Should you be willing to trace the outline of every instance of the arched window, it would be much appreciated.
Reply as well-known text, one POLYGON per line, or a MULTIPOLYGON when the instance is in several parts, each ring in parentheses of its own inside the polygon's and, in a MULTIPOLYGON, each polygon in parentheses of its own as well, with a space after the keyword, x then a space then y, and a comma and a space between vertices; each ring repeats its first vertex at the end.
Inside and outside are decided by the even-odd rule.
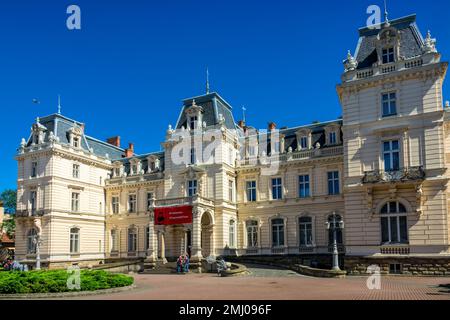
POLYGON ((34 227, 27 232, 27 253, 30 254, 35 254, 36 252, 36 243, 37 231, 34 227))
POLYGON ((285 243, 284 238, 284 220, 279 218, 277 218, 272 220, 272 246, 275 247, 280 247, 284 246, 285 243))
POLYGON ((254 248, 258 246, 258 222, 253 220, 246 222, 247 240, 247 247, 254 248))
POLYGON ((136 228, 132 227, 133 228, 128 229, 128 252, 136 252, 137 250, 137 232, 136 228))
POLYGON ((234 220, 230 220, 229 227, 229 246, 230 248, 234 248, 236 246, 235 239, 236 235, 236 231, 235 228, 236 224, 234 220))
POLYGON ((299 242, 300 246, 311 246, 313 245, 312 224, 312 218, 310 217, 300 217, 299 220, 299 242))
MULTIPOLYGON (((342 222, 342 218, 340 215, 336 215, 336 224, 338 224, 334 226, 333 223, 333 215, 330 215, 328 218, 328 222, 330 223, 330 227, 328 231, 329 245, 332 245, 334 241, 333 228, 334 227, 339 227, 339 222, 342 222)), ((342 245, 343 243, 343 235, 341 227, 336 230, 336 240, 338 245, 342 245)))
POLYGON ((405 207, 401 202, 387 202, 382 208, 380 212, 381 216, 381 225, 382 243, 408 243, 407 211, 405 207))
POLYGON ((79 244, 80 240, 79 233, 79 228, 71 228, 70 231, 70 252, 71 254, 75 254, 79 253, 80 246, 79 244))

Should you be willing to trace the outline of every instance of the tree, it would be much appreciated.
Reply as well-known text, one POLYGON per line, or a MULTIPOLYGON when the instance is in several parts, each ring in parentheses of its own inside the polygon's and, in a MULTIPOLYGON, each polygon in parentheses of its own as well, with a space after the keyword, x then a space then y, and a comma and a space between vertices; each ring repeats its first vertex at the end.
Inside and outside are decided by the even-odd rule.
POLYGON ((2 201, 4 205, 5 211, 5 213, 10 214, 14 214, 16 210, 17 196, 17 190, 7 189, 0 194, 0 201, 2 201))
MULTIPOLYGON (((8 220, 3 221, 3 225, 0 226, 1 229, 3 229, 10 239, 14 239, 15 235, 15 219, 13 218, 6 219, 8 220)), ((0 233, 1 235, 1 231, 0 233)))

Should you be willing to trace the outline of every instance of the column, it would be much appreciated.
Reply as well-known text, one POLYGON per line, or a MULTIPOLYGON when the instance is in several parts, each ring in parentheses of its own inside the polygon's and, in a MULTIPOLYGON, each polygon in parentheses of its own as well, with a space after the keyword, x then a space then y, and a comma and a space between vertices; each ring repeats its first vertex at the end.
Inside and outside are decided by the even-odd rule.
POLYGON ((157 258, 157 256, 156 233, 154 223, 154 214, 152 211, 150 214, 149 231, 148 238, 149 236, 148 242, 149 244, 147 250, 147 256, 145 260, 144 261, 144 269, 152 269, 155 267, 157 258))
POLYGON ((167 260, 165 254, 165 233, 166 232, 162 231, 160 233, 160 247, 161 253, 160 253, 163 264, 166 264, 167 262, 167 260))
POLYGON ((195 263, 199 266, 200 266, 202 258, 201 245, 201 219, 202 209, 198 208, 194 208, 193 210, 193 214, 192 237, 192 245, 191 262, 195 263))

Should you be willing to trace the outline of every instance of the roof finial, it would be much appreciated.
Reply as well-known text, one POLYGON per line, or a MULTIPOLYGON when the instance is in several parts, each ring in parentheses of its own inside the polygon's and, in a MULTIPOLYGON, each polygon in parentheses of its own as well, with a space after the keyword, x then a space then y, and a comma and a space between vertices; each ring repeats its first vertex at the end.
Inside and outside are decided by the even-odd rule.
POLYGON ((58 97, 58 114, 61 114, 61 98, 59 94, 58 97))
POLYGON ((245 113, 246 109, 245 106, 242 106, 243 118, 244 124, 246 122, 245 113))
POLYGON ((385 20, 386 24, 389 24, 389 20, 388 16, 389 16, 387 8, 387 2, 388 1, 384 0, 385 14, 385 20))
POLYGON ((206 94, 209 94, 210 92, 209 77, 209 70, 207 66, 206 71, 206 94))

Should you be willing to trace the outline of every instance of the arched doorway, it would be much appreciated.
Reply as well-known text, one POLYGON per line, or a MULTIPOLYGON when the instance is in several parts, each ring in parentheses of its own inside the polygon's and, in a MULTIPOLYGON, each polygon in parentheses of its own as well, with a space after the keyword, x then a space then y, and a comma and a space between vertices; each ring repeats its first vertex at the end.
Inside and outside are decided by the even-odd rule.
POLYGON ((213 251, 213 220, 211 215, 209 212, 205 212, 202 217, 201 220, 201 244, 202 256, 206 258, 212 254, 214 254, 213 251))

